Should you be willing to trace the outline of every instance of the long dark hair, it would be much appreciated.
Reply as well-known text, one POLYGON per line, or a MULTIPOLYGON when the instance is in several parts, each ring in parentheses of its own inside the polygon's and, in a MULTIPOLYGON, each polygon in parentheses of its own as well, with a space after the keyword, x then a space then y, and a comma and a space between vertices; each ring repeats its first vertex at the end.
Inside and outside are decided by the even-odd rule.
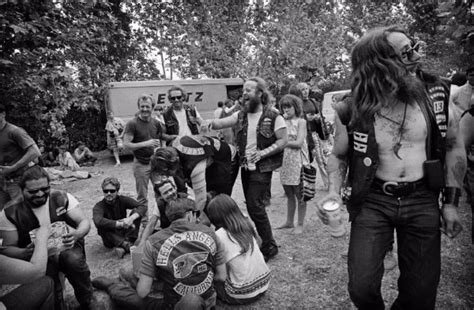
POLYGON ((256 238, 256 233, 248 219, 243 215, 235 201, 229 196, 225 194, 219 194, 211 200, 207 207, 207 214, 212 224, 219 228, 223 227, 226 231, 229 238, 235 240, 241 247, 241 254, 254 250, 254 238, 256 238))
POLYGON ((282 115, 283 113, 283 108, 287 106, 292 107, 294 108, 295 112, 295 116, 299 118, 303 117, 303 105, 302 100, 298 96, 290 94, 286 94, 280 99, 279 104, 279 108, 282 115))
POLYGON ((420 100, 424 100, 423 95, 423 89, 418 79, 410 75, 400 56, 387 39, 388 34, 396 32, 406 34, 404 30, 397 26, 391 26, 372 29, 368 32, 357 42, 352 51, 351 59, 353 69, 351 86, 354 105, 354 113, 352 113, 352 122, 359 120, 366 120, 370 118, 384 106, 389 104, 388 99, 395 98, 410 103, 420 100), (408 98, 408 93, 417 95, 418 98, 408 98))

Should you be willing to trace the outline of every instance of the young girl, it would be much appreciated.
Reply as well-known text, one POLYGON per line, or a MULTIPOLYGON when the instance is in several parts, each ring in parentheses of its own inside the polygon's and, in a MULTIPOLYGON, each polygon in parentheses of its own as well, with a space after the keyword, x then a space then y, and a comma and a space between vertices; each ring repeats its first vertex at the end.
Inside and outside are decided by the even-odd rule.
POLYGON ((303 116, 302 102, 300 98, 294 95, 289 94, 282 97, 279 104, 287 125, 288 137, 288 142, 284 150, 283 161, 280 171, 280 177, 287 199, 287 218, 286 223, 282 225, 279 229, 294 228, 294 217, 296 209, 296 204, 298 201, 298 222, 297 226, 294 230, 295 235, 303 233, 303 227, 306 210, 306 203, 303 199, 302 191, 301 172, 302 166, 309 163, 308 149, 306 139, 307 131, 306 122, 303 116))
POLYGON ((256 234, 250 222, 241 212, 235 201, 229 196, 224 194, 220 194, 211 200, 207 207, 207 214, 212 224, 216 225, 217 247, 217 251, 216 274, 214 278, 218 298, 229 304, 240 305, 249 303, 255 301, 261 297, 268 288, 270 277, 270 271, 258 246, 256 239, 256 234))
POLYGON ((125 122, 119 118, 115 117, 112 111, 107 112, 107 120, 106 127, 108 148, 111 149, 114 155, 116 162, 115 166, 120 168, 121 164, 119 155, 119 150, 123 148, 123 137, 125 125, 125 122))

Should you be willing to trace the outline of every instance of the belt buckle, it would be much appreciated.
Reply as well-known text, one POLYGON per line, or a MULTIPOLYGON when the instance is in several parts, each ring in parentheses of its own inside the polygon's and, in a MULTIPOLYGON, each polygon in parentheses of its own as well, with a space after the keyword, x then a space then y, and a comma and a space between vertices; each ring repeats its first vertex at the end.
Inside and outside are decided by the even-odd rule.
POLYGON ((392 181, 388 181, 386 182, 382 185, 382 189, 385 194, 390 196, 394 196, 394 194, 388 191, 387 187, 390 186, 398 186, 398 182, 392 181))

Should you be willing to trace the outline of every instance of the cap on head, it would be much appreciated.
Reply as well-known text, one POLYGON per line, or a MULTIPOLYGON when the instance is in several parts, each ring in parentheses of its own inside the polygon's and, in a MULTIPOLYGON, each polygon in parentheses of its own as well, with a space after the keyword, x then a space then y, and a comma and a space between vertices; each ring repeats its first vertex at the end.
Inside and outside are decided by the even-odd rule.
POLYGON ((194 201, 188 198, 178 198, 174 201, 170 202, 166 208, 165 213, 169 220, 172 222, 178 219, 184 218, 187 212, 192 211, 196 211, 196 205, 194 201))

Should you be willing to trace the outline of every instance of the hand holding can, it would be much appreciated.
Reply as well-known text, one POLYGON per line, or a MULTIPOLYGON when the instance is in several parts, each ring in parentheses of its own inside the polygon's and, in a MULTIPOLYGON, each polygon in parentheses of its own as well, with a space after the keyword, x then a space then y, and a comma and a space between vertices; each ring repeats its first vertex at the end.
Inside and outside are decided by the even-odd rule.
POLYGON ((328 222, 328 229, 332 237, 340 237, 344 236, 346 232, 345 228, 341 214, 341 209, 339 203, 333 200, 329 200, 324 203, 322 207, 327 214, 328 222))
POLYGON ((256 169, 256 164, 254 160, 253 162, 253 156, 256 151, 256 148, 252 148, 250 149, 246 149, 247 168, 250 171, 255 171, 256 169))

